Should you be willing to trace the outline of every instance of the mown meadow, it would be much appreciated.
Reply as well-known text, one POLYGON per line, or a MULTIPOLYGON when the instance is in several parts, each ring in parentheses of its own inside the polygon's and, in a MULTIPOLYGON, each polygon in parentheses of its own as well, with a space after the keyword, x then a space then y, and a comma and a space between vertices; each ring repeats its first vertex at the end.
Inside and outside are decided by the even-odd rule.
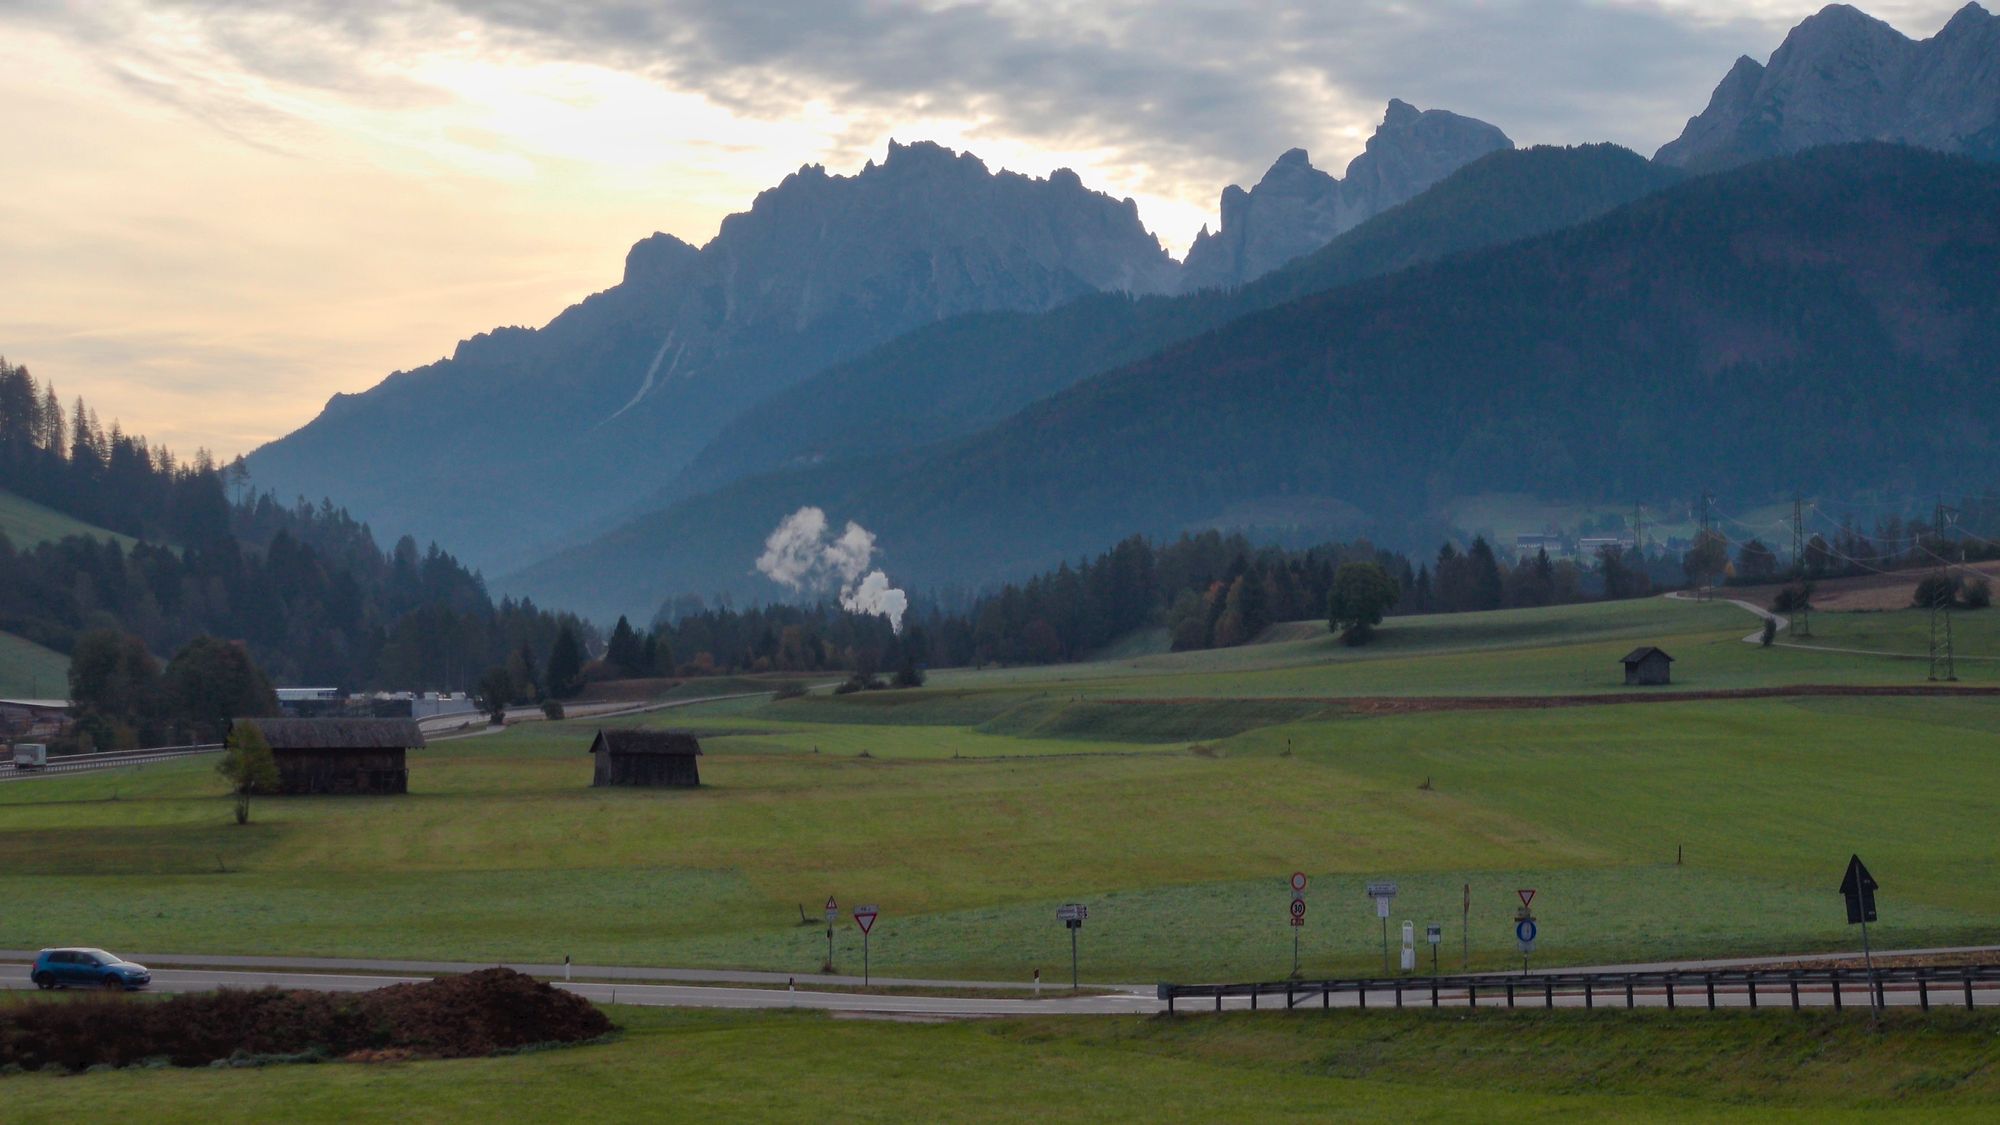
MULTIPOLYGON (((750 967, 810 973, 825 955, 820 903, 879 904, 872 965, 880 975, 1019 980, 1068 960, 1057 905, 1085 901, 1084 977, 1104 981, 1280 976, 1291 969, 1288 873, 1312 875, 1301 953, 1306 973, 1380 971, 1382 936, 1361 884, 1381 877, 1401 883, 1394 919, 1443 923, 1450 967, 1467 936, 1472 968, 1517 964, 1510 928, 1516 888, 1535 887, 1544 965, 1840 949, 1854 944, 1833 889, 1850 851, 1863 854, 1882 883, 1879 946, 1992 941, 2000 894, 1990 815, 2000 797, 2000 699, 1814 697, 1377 713, 1347 696, 1588 694, 1622 690, 1615 658, 1641 640, 1675 652, 1676 691, 1812 683, 1921 683, 1907 662, 1742 644, 1754 620, 1733 606, 1653 602, 1423 619, 1384 628, 1381 645, 1348 650, 1299 626, 1296 638, 1229 652, 1146 656, 1069 668, 939 674, 922 690, 710 704, 631 721, 692 728, 704 737, 700 791, 591 790, 587 722, 523 725, 414 752, 406 798, 258 799, 249 826, 233 825, 221 784, 205 761, 0 786, 0 845, 20 861, 0 876, 0 949, 81 941, 130 952, 276 953, 750 967), (1463 893, 1471 886, 1470 933, 1461 934, 1463 893)), ((860 934, 843 919, 835 959, 856 968, 860 934)))

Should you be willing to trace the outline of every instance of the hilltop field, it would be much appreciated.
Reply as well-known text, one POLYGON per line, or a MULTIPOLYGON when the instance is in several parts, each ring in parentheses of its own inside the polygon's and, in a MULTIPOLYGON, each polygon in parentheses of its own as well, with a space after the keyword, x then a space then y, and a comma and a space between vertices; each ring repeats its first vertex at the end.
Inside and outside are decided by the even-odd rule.
MULTIPOLYGON (((923 690, 707 704, 635 721, 697 729, 705 747, 700 791, 592 790, 588 723, 531 723, 414 752, 407 798, 259 799, 251 826, 236 827, 208 761, 0 787, 0 840, 10 855, 38 857, 0 874, 0 948, 80 941, 139 951, 545 960, 815 971, 825 955, 818 908, 828 896, 882 907, 871 950, 881 975, 1018 980, 1068 959, 1058 904, 1090 904, 1081 955, 1086 979, 1129 981, 1282 975, 1290 969, 1289 872, 1313 876, 1301 950, 1306 973, 1380 971, 1380 932, 1361 884, 1382 877, 1402 884, 1394 917, 1445 925, 1447 952, 1468 944, 1473 969, 1514 964, 1510 922, 1517 887, 1537 888, 1544 965, 1834 949, 1854 944, 1833 890, 1849 852, 1863 853, 1883 885, 1879 946, 1989 942, 2000 903, 1990 812, 2000 800, 2000 696, 2000 662, 1962 659, 1958 697, 1820 694, 1708 699, 1715 692, 1924 687, 1923 661, 1742 643, 1755 619, 1733 605, 1651 601, 1398 620, 1357 650, 1304 623, 1259 646, 1048 668, 937 673, 923 690), (1675 655, 1675 686, 1628 699, 1617 657, 1644 642, 1675 655), (1462 895, 1471 886, 1470 935, 1462 935, 1462 895)), ((1885 614, 1819 616, 1820 639, 1923 640, 1885 614)), ((1993 653, 1998 612, 1959 615, 1960 651, 1993 653)), ((843 919, 835 960, 858 965, 861 935, 843 919)))

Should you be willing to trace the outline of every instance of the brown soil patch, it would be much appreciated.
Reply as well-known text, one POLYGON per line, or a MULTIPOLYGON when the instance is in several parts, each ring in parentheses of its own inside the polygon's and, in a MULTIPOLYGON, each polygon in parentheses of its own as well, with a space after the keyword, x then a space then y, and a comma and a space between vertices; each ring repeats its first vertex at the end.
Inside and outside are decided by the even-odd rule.
POLYGON ((1606 705, 1800 697, 1935 697, 2000 697, 2000 686, 1892 685, 1805 685, 1757 688, 1656 692, 1615 692, 1581 695, 1511 696, 1365 696, 1343 697, 1204 697, 1104 700, 1100 702, 1130 705, 1193 705, 1223 703, 1313 703, 1355 715, 1382 715, 1442 711, 1545 709, 1606 705))
MULTIPOLYGON (((1821 580, 1814 583, 1813 607, 1819 611, 1835 612, 1884 611, 1910 608, 1918 582, 1933 572, 1934 568, 1918 568, 1887 573, 1821 580)), ((1767 609, 1785 582, 1754 586, 1724 587, 1716 589, 1717 596, 1740 599, 1767 609)), ((1977 573, 1991 580, 2000 578, 2000 559, 1953 566, 1953 573, 1977 573)))

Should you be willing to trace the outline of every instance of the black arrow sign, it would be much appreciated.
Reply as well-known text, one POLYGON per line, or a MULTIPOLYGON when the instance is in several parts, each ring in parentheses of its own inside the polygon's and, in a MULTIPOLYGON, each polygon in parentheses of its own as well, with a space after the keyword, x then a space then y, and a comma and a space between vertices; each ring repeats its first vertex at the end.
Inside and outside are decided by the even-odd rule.
POLYGON ((1846 902, 1848 924, 1860 924, 1877 921, 1874 893, 1879 885, 1857 855, 1852 855, 1839 889, 1846 902))

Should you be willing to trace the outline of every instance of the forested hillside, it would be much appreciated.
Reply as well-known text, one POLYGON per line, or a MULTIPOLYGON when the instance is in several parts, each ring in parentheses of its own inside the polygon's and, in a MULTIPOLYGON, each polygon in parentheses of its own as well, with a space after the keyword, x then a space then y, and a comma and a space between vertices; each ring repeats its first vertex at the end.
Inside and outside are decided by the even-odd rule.
POLYGON ((1367 531, 1386 543, 1449 495, 1503 490, 1594 500, 1693 495, 1709 488, 1740 496, 1882 486, 1923 491, 1946 464, 1954 481, 2000 476, 2000 404, 1990 394, 2000 335, 2000 169, 1903 147, 1864 145, 1821 150, 1690 181, 1569 230, 1359 283, 1251 316, 1147 360, 1086 381, 981 434, 900 458, 759 478, 646 518, 520 576, 519 589, 558 592, 591 610, 651 606, 680 588, 711 589, 740 581, 766 530, 799 504, 817 504, 869 526, 906 583, 977 582, 1036 569, 1132 531, 1160 535, 1211 523, 1336 537, 1367 531))
POLYGON ((65 654, 90 630, 111 630, 138 638, 145 650, 164 657, 203 635, 241 642, 272 679, 350 688, 464 689, 483 671, 526 648, 536 664, 544 659, 565 621, 583 636, 592 635, 583 623, 510 600, 493 603, 481 578, 433 544, 426 551, 408 536, 384 553, 367 527, 329 504, 286 508, 265 494, 232 505, 224 493, 229 470, 216 468, 205 453, 185 462, 135 436, 101 428, 96 412, 81 401, 70 411, 24 368, 0 362, 0 489, 30 497, 63 514, 128 534, 137 544, 81 534, 18 548, 0 535, 0 629, 65 654))

